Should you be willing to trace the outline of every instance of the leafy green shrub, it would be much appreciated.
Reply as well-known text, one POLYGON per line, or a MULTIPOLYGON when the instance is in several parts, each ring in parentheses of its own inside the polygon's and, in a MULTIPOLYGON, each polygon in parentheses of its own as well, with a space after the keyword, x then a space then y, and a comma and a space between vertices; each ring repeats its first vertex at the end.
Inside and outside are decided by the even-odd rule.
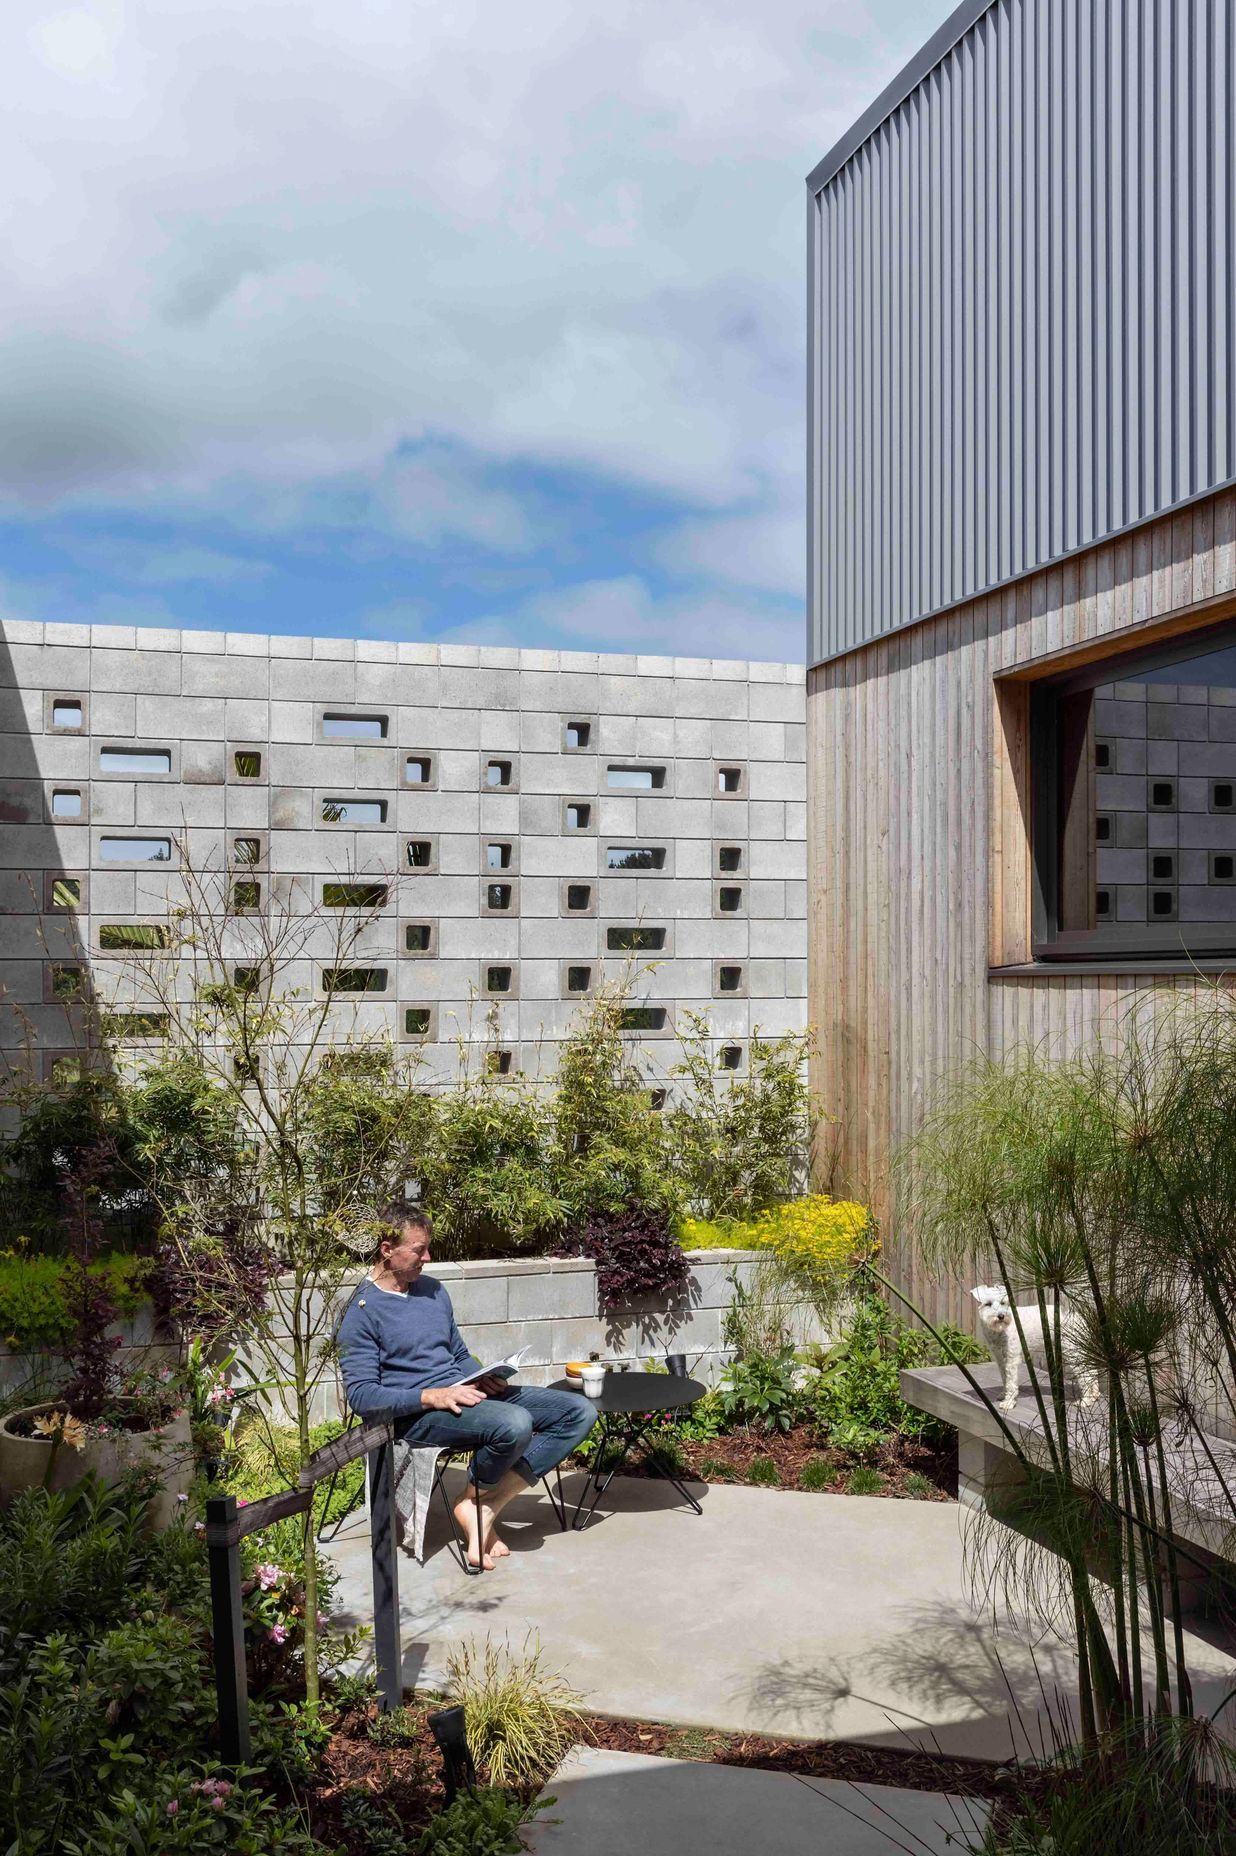
POLYGON ((111 1727, 175 1744, 196 1715, 207 1721, 214 1716, 214 1704, 202 1632, 184 1618, 168 1616, 126 1621, 105 1634, 87 1654, 83 1674, 107 1699, 107 1717, 111 1727))
MULTIPOLYGON (((14 1348, 26 1350, 61 1348, 69 1343, 75 1330, 71 1291, 72 1263, 62 1258, 20 1250, 0 1254, 0 1342, 14 1348)), ((129 1317, 137 1311, 154 1266, 151 1260, 118 1251, 89 1266, 89 1275, 99 1282, 119 1313, 129 1317)))
POLYGON ((423 1145, 405 1170, 420 1181, 423 1204, 434 1220, 435 1249, 445 1259, 544 1249, 561 1230, 567 1212, 548 1160, 552 1137, 552 1114, 546 1095, 535 1090, 527 1078, 502 1079, 466 1076, 460 1084, 435 1098, 432 1118, 425 1127, 423 1145))
POLYGON ((126 1614, 141 1571, 144 1554, 144 1527, 152 1484, 139 1477, 107 1488, 86 1476, 68 1490, 53 1492, 29 1488, 0 1512, 0 1633, 41 1639, 67 1629, 91 1638, 105 1631, 126 1614))
POLYGON ((684 1441, 701 1442, 710 1441, 720 1435, 725 1427, 725 1421, 718 1394, 714 1387, 710 1389, 670 1425, 672 1433, 684 1441))
POLYGON ((413 1746, 419 1741, 421 1732, 421 1717, 418 1711, 405 1705, 378 1714, 370 1721, 366 1730, 368 1738, 375 1744, 385 1748, 413 1746))
POLYGON ((755 1457, 746 1471, 746 1480, 750 1483, 761 1486, 780 1486, 781 1478, 774 1460, 768 1457, 755 1457))
POLYGON ((340 1814, 343 1827, 350 1837, 362 1843, 367 1856, 407 1856, 409 1846, 400 1820, 392 1808, 370 1792, 357 1788, 346 1792, 341 1801, 340 1814))
POLYGON ((805 1175, 814 1109, 806 1068, 812 1040, 809 1034, 788 1034, 771 1041, 754 1032, 749 1046, 747 1074, 737 1078, 719 1072, 714 1055, 712 1026, 706 1016, 684 1011, 676 1024, 684 1059, 674 1072, 690 1081, 686 1099, 663 1116, 667 1152, 683 1202, 706 1220, 746 1217, 794 1196, 805 1175))
POLYGON ((649 1460, 655 1462, 665 1471, 681 1478, 687 1473, 688 1467, 680 1445, 673 1436, 667 1435, 650 1441, 646 1447, 646 1454, 649 1460))
POLYGON ((799 1473, 799 1485, 803 1490, 822 1491, 832 1487, 839 1477, 835 1467, 824 1459, 816 1457, 808 1460, 799 1473))
MULTIPOLYGON (((230 1492, 249 1501, 284 1489, 297 1483, 299 1460, 299 1441, 293 1429, 274 1426, 263 1416, 238 1426, 226 1477, 214 1492, 230 1492)), ((365 1463, 359 1458, 339 1471, 337 1477, 318 1483, 314 1495, 315 1530, 319 1532, 357 1507, 363 1496, 365 1463)), ((266 1556, 299 1559, 299 1549, 292 1540, 299 1537, 300 1523, 295 1521, 290 1530, 282 1522, 262 1535, 268 1552, 266 1556)), ((328 1420, 309 1429, 310 1451, 316 1451, 342 1434, 345 1427, 339 1420, 328 1420)))
MULTIPOLYGON (((529 1814, 520 1803, 501 1790, 481 1788, 475 1791, 461 1793, 450 1807, 432 1819, 416 1845, 416 1856, 519 1856, 525 1847, 519 1833, 519 1826, 529 1814)), ((542 1801, 535 1809, 545 1809, 557 1801, 551 1797, 542 1801)))
MULTIPOLYGON (((906 1404, 900 1394, 899 1373, 902 1368, 941 1363, 942 1353, 931 1336, 900 1321, 878 1294, 864 1288, 857 1296, 850 1319, 840 1339, 819 1356, 819 1372, 811 1390, 817 1417, 830 1442, 860 1456, 873 1454, 881 1438, 893 1432, 930 1441, 944 1441, 950 1428, 929 1414, 906 1404)), ((987 1357, 983 1349, 961 1332, 946 1325, 940 1329, 950 1357, 969 1362, 987 1357)))
POLYGON ((868 1465, 859 1465, 851 1471, 846 1484, 849 1493, 853 1495, 876 1495, 884 1489, 884 1478, 878 1470, 868 1465))
POLYGON ((725 1368, 717 1388, 717 1398, 727 1424, 748 1426, 768 1432, 791 1430, 799 1414, 801 1400, 794 1384, 796 1358, 792 1348, 783 1348, 775 1354, 736 1360, 725 1368))
MULTIPOLYGON (((342 1715, 367 1711, 377 1698, 376 1680, 372 1674, 348 1673, 335 1675, 330 1687, 329 1702, 342 1715)), ((403 1710, 394 1710, 397 1714, 403 1710)))
POLYGON ((625 1213, 636 1207, 658 1215, 667 1235, 684 1205, 667 1156, 664 1116, 652 1110, 647 1086, 631 1043, 621 1031, 633 984, 632 973, 598 987, 571 1023, 570 1033, 560 1048, 551 1102, 553 1119, 551 1165, 566 1212, 567 1229, 591 1218, 625 1213))
POLYGON ((491 1784, 517 1786, 541 1780, 553 1769, 577 1736, 579 1725, 578 1708, 581 1698, 564 1679, 543 1669, 540 1641, 530 1634, 517 1654, 505 1642, 500 1647, 487 1637, 482 1647, 467 1642, 452 1651, 447 1664, 451 1698, 465 1707, 469 1748, 479 1774, 491 1784))
POLYGON ((175 1856, 179 1852, 219 1851, 231 1856, 327 1856, 323 1846, 312 1837, 298 1811, 281 1807, 260 1791, 203 1769, 185 1768, 178 1770, 157 1769, 119 1791, 95 1817, 92 1825, 58 1846, 68 1856, 175 1856))

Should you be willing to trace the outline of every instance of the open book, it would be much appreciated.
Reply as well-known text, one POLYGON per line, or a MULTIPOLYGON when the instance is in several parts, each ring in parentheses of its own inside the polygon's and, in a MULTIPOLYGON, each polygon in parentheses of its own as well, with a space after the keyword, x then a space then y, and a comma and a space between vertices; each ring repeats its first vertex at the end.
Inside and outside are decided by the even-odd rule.
POLYGON ((530 1348, 524 1347, 505 1359, 478 1368, 458 1381, 459 1384, 469 1384, 491 1375, 506 1379, 514 1378, 530 1348))

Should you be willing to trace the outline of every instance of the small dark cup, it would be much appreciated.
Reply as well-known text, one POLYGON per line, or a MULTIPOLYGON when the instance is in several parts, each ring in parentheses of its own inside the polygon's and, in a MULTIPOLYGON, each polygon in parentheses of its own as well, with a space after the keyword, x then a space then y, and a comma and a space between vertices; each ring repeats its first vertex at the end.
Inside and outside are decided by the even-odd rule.
POLYGON ((666 1368, 670 1376, 682 1378, 687 1377, 687 1357, 682 1354, 666 1354, 665 1359, 666 1368))

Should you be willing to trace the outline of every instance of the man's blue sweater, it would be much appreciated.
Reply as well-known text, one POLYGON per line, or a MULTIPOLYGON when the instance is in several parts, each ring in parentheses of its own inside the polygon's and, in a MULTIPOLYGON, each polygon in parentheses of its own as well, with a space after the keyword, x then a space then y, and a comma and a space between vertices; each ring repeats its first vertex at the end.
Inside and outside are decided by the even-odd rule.
POLYGON ((449 1293, 439 1281, 423 1274, 403 1293, 383 1290, 368 1279, 358 1287, 336 1331, 349 1406, 362 1416, 387 1409, 403 1416, 421 1411, 421 1388, 453 1385, 479 1365, 465 1345, 456 1325, 449 1293))

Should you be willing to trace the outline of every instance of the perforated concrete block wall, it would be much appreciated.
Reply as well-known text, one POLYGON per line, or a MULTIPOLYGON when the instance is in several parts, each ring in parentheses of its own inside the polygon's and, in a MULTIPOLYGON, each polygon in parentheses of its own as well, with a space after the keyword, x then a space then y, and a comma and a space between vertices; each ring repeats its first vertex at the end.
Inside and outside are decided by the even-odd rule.
POLYGON ((64 990, 85 962, 105 1000, 119 970, 111 942, 127 922, 154 922, 185 895, 182 855, 249 885, 239 902, 262 912, 287 904, 313 918, 295 981, 318 994, 329 955, 332 887, 358 874, 387 887, 387 900, 350 959, 372 976, 373 991, 332 999, 330 1022, 339 1035, 382 1033, 423 1051, 427 1084, 455 1075, 459 1035, 484 1043, 490 1005, 511 1070, 547 1069, 582 995, 631 959, 656 965, 638 980, 642 1038, 654 1071, 667 1075, 679 1055, 675 1033, 688 1009, 708 1013, 717 1054, 745 1069, 753 1026, 773 1035, 805 1024, 805 677, 792 665, 11 622, 0 626, 0 973, 5 989, 3 1040, 11 1049, 31 1039, 44 1072, 74 1045, 64 990))

